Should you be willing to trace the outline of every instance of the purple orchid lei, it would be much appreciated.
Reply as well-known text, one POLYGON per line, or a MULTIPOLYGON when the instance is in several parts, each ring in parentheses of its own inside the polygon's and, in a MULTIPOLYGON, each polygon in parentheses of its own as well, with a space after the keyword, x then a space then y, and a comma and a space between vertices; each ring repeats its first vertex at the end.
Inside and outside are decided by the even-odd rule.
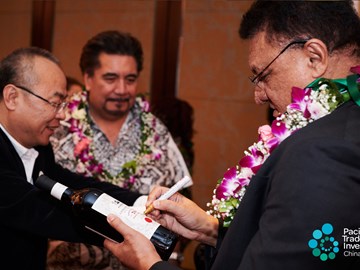
MULTIPOLYGON (((289 136, 310 123, 332 112, 340 105, 350 99, 350 97, 347 91, 342 92, 336 84, 331 80, 320 78, 313 83, 311 88, 309 87, 303 89, 296 87, 292 87, 292 103, 287 106, 286 112, 279 116, 272 122, 271 126, 267 125, 262 126, 258 129, 259 139, 245 151, 245 156, 239 161, 237 165, 228 169, 218 181, 213 193, 212 201, 206 205, 209 207, 208 214, 223 220, 223 226, 228 228, 252 178, 258 171, 266 160, 277 146, 289 136)), ((360 66, 352 67, 350 72, 360 74, 360 66)), ((357 83, 360 84, 360 79, 357 79, 357 83)))
POLYGON ((152 159, 159 159, 162 154, 159 150, 152 147, 157 140, 158 136, 155 131, 156 122, 154 117, 149 111, 149 104, 143 97, 137 97, 136 102, 140 107, 140 116, 141 138, 140 148, 139 152, 134 159, 127 162, 122 166, 122 170, 116 175, 113 175, 108 171, 104 167, 95 157, 92 141, 93 141, 93 133, 86 110, 87 98, 87 91, 82 91, 81 93, 77 93, 72 96, 66 111, 66 118, 61 124, 67 127, 69 133, 72 133, 72 138, 74 145, 74 153, 68 158, 75 164, 77 173, 87 176, 92 176, 102 181, 106 181, 120 186, 124 188, 131 189, 136 180, 140 178, 143 172, 141 167, 151 162, 152 159))

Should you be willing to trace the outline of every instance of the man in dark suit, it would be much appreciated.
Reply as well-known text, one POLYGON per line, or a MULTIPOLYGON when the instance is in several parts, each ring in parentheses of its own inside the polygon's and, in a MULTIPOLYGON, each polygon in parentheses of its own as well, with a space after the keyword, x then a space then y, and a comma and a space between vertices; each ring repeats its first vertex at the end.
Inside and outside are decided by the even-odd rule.
MULTIPOLYGON (((349 79, 347 87, 353 99, 346 102, 329 114, 297 131, 281 143, 272 153, 252 179, 227 233, 215 217, 208 215, 194 203, 178 194, 165 201, 154 201, 167 189, 157 188, 150 194, 148 203, 154 202, 155 208, 162 211, 153 214, 163 225, 184 236, 207 244, 217 251, 211 269, 236 269, 240 270, 265 269, 360 269, 359 237, 360 217, 360 138, 359 75, 356 83, 349 79)), ((259 104, 269 102, 275 116, 285 112, 291 101, 291 86, 304 88, 317 78, 345 78, 351 74, 350 68, 360 64, 360 21, 350 1, 257 1, 244 16, 239 32, 241 37, 249 41, 249 63, 254 76, 251 80, 255 85, 255 101, 259 104)), ((177 269, 161 261, 147 240, 113 216, 109 216, 108 221, 125 236, 125 241, 119 245, 105 240, 105 245, 124 263, 136 269, 177 269), (146 257, 142 260, 141 255, 146 251, 146 257)), ((360 66, 352 70, 360 73, 360 66)))
POLYGON ((102 245, 103 239, 85 230, 81 225, 61 203, 38 189, 33 184, 41 171, 51 178, 75 189, 90 187, 98 188, 110 194, 127 204, 132 205, 140 195, 119 188, 110 184, 83 177, 64 169, 55 163, 52 149, 49 143, 49 138, 65 117, 64 108, 66 104, 66 79, 57 59, 47 51, 37 48, 23 48, 12 52, 0 62, 0 181, 1 185, 0 208, 0 232, 2 243, 2 248, 0 254, 1 264, 12 269, 45 269, 47 245, 47 238, 58 239, 76 242, 85 242, 102 245))

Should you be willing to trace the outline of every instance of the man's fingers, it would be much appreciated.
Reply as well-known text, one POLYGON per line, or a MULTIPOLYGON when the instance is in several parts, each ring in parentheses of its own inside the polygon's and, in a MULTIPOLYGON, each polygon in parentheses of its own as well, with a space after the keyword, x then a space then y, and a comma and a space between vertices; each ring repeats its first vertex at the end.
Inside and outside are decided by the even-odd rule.
POLYGON ((120 232, 122 231, 122 226, 121 226, 123 223, 117 216, 113 214, 109 214, 107 217, 107 220, 110 225, 114 228, 120 232))
POLYGON ((127 235, 132 234, 133 229, 131 228, 120 219, 120 218, 113 214, 109 214, 107 217, 107 220, 110 225, 121 234, 123 235, 127 235))
MULTIPOLYGON (((131 232, 127 229, 130 229, 120 218, 113 214, 109 214, 107 217, 107 220, 110 225, 121 234, 124 235, 126 235, 130 233, 131 232)), ((106 239, 104 242, 104 246, 109 249, 113 249, 115 248, 120 244, 111 240, 106 239)))
POLYGON ((154 208, 161 211, 167 211, 172 213, 176 215, 179 213, 177 212, 181 212, 181 209, 179 208, 179 204, 170 200, 157 200, 153 202, 153 204, 154 208))
POLYGON ((108 239, 105 239, 104 242, 104 247, 110 250, 114 250, 117 249, 117 248, 119 244, 119 243, 113 241, 108 239))
POLYGON ((148 196, 148 199, 146 203, 146 207, 148 207, 151 203, 157 199, 164 193, 169 189, 164 187, 158 186, 156 187, 152 190, 148 196))

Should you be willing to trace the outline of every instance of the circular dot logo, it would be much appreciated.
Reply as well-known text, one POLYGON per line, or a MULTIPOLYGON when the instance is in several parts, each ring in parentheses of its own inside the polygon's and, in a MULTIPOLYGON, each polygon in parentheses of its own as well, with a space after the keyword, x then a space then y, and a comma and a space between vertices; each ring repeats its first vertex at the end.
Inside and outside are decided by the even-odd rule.
POLYGON ((313 238, 309 240, 308 245, 312 250, 312 252, 313 256, 318 257, 321 259, 319 260, 325 261, 329 259, 334 259, 336 255, 339 251, 339 243, 330 235, 333 231, 333 227, 330 223, 326 223, 321 227, 321 231, 320 229, 315 229, 312 234, 313 238))
POLYGON ((152 223, 153 221, 151 218, 145 217, 145 221, 149 223, 152 223))

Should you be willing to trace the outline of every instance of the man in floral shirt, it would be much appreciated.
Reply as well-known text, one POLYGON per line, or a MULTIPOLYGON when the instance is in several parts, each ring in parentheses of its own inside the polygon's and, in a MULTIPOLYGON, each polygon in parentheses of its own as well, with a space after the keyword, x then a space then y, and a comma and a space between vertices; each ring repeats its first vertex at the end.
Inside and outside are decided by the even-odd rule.
MULTIPOLYGON (((106 181, 147 195, 153 187, 157 185, 171 186, 189 173, 183 158, 179 150, 169 132, 162 122, 149 112, 149 104, 142 98, 137 96, 137 81, 143 66, 143 54, 140 42, 129 34, 113 31, 106 31, 100 33, 89 40, 83 49, 80 61, 80 65, 84 78, 85 91, 70 98, 69 105, 63 125, 51 139, 57 162, 64 167, 81 174, 95 177, 102 181, 106 181)), ((51 241, 48 256, 48 269, 104 269, 108 267, 112 269, 120 269, 121 265, 108 251, 94 246, 55 241, 51 241)))

